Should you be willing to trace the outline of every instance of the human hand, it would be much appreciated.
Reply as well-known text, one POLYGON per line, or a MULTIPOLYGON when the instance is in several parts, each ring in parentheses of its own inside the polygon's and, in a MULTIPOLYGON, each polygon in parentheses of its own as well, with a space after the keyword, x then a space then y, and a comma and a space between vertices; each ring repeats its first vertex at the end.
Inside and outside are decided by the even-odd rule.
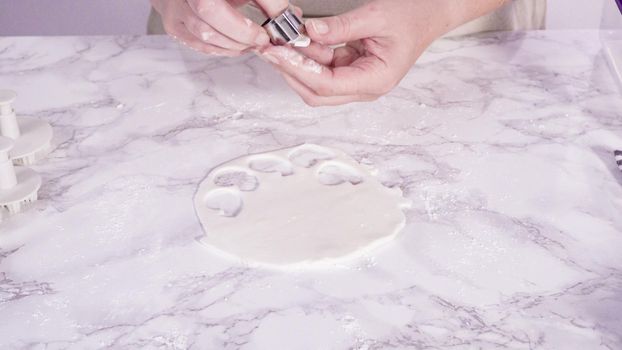
POLYGON ((263 57, 275 64, 282 73, 286 81, 302 98, 306 103, 313 106, 342 104, 357 101, 373 100, 390 91, 400 81, 423 51, 438 35, 426 25, 431 21, 420 13, 427 7, 431 7, 429 1, 405 0, 374 0, 354 10, 339 16, 307 20, 306 25, 307 33, 315 43, 309 47, 301 50, 307 57, 286 46, 268 47, 261 51, 263 57), (347 44, 334 50, 325 45, 347 44))
MULTIPOLYGON (((249 0, 151 0, 152 5, 161 15, 164 27, 167 33, 184 44, 196 50, 210 54, 230 56, 238 56, 250 48, 261 47, 269 43, 269 37, 263 28, 241 14, 237 9, 249 0)), ((288 5, 288 0, 255 0, 256 4, 260 6, 266 15, 273 17, 281 13, 288 5)))
POLYGON ((355 101, 367 101, 376 99, 396 86, 431 42, 458 25, 478 17, 503 4, 507 0, 374 0, 354 10, 339 16, 307 20, 305 27, 313 42, 309 48, 299 49, 306 57, 289 47, 284 46, 264 48, 261 53, 264 58, 274 64, 282 73, 286 81, 302 98, 308 104, 314 106, 343 104, 355 101), (328 45, 347 43, 333 50, 328 45))

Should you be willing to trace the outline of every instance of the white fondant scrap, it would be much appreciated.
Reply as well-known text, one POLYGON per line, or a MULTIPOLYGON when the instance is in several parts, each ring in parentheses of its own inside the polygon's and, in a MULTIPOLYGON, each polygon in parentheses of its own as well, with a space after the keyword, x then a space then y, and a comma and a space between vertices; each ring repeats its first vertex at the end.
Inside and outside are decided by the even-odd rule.
POLYGON ((330 263, 357 256, 394 237, 405 224, 404 210, 411 203, 402 197, 401 189, 384 187, 366 166, 361 165, 341 151, 315 145, 306 144, 299 146, 235 159, 212 170, 201 184, 195 198, 196 212, 206 232, 202 242, 212 248, 249 263, 282 267, 330 263))

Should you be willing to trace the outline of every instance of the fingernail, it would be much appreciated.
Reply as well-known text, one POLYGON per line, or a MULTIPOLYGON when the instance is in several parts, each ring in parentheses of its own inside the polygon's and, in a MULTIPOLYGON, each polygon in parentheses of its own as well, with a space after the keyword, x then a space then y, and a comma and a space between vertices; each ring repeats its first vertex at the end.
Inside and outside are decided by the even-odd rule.
POLYGON ((262 57, 269 62, 274 64, 278 64, 279 62, 279 61, 274 55, 265 52, 261 54, 261 58, 262 57))
POLYGON ((319 34, 327 34, 329 29, 328 26, 324 21, 316 19, 311 20, 307 21, 312 23, 311 24, 315 32, 319 34))
POLYGON ((269 40, 270 40, 267 34, 265 33, 260 33, 256 39, 255 42, 256 45, 261 46, 268 44, 269 40))

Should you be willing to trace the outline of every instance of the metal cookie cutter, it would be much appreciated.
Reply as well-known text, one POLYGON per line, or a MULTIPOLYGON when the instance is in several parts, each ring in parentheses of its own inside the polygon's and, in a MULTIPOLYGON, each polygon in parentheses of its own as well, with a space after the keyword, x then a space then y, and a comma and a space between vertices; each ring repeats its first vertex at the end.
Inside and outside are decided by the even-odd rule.
POLYGON ((273 19, 269 18, 261 25, 264 27, 271 38, 272 43, 276 45, 281 45, 290 44, 296 47, 307 47, 310 43, 310 38, 304 34, 305 30, 304 24, 300 18, 289 8, 273 19))

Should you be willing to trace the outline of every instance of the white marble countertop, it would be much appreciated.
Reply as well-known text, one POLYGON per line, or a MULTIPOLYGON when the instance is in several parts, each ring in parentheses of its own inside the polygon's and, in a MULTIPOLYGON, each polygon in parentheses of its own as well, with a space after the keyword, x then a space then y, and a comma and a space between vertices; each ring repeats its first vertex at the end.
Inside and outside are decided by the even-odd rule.
POLYGON ((88 37, 0 38, 0 86, 18 91, 18 112, 51 121, 56 132, 52 154, 34 168, 45 178, 39 201, 33 209, 0 224, 0 348, 44 349, 143 348, 247 349, 496 348, 521 349, 621 349, 622 339, 622 176, 616 168, 611 150, 622 145, 622 101, 601 54, 597 31, 555 31, 482 35, 474 38, 445 39, 433 45, 395 91, 373 103, 314 109, 303 105, 269 66, 256 58, 214 59, 186 50, 164 37, 88 37), (350 264, 324 270, 287 272, 248 268, 209 254, 197 240, 203 233, 193 208, 193 193, 210 168, 233 157, 302 143, 311 142, 343 149, 358 160, 375 164, 387 186, 400 186, 414 202, 405 230, 395 241, 350 264))

